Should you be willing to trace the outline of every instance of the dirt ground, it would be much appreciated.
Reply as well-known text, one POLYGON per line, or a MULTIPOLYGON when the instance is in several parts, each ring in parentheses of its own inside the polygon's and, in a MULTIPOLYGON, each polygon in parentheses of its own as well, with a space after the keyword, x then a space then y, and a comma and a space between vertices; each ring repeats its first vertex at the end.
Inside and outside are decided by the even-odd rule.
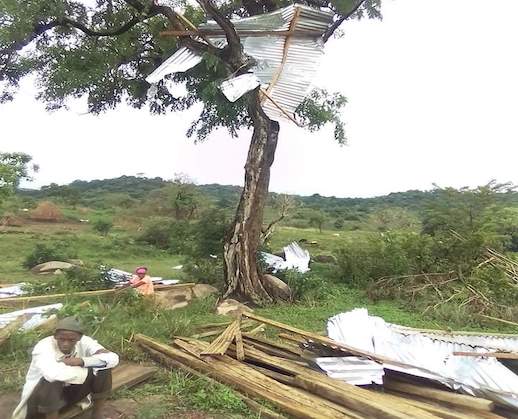
MULTIPOLYGON (((137 400, 129 399, 125 399, 111 400, 107 402, 105 413, 107 419, 140 419, 138 418, 154 419, 155 417, 152 412, 147 412, 141 408, 144 406, 153 406, 153 397, 147 397, 144 404, 137 400)), ((165 415, 161 414, 155 419, 225 419, 225 416, 220 414, 209 414, 202 412, 189 411, 185 412, 174 412, 165 415)), ((10 418, 12 412, 18 403, 20 395, 15 392, 0 395, 0 418, 5 419, 10 418)), ((75 418, 77 419, 90 419, 90 412, 85 413, 75 418)), ((160 403, 161 396, 154 396, 157 398, 156 403, 160 403)))

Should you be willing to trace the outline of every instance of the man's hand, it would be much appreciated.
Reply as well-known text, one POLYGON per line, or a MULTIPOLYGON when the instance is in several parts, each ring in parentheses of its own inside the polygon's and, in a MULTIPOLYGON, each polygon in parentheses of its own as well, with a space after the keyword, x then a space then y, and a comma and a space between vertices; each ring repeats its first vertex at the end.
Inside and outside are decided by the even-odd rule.
POLYGON ((84 365, 83 359, 75 357, 71 357, 69 358, 63 358, 61 362, 68 366, 78 366, 83 367, 84 365))

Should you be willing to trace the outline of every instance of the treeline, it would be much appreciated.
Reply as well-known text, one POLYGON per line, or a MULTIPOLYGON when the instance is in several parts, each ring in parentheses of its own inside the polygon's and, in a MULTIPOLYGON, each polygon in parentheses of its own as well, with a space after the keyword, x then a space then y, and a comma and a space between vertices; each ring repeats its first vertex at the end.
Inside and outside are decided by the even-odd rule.
MULTIPOLYGON (((142 207, 153 207, 155 215, 173 216, 177 219, 195 219, 204 211, 210 208, 218 208, 231 217, 238 203, 241 191, 239 186, 211 184, 207 185, 195 185, 185 177, 178 177, 172 181, 167 181, 159 177, 153 178, 123 176, 118 178, 101 180, 85 181, 78 180, 66 185, 51 184, 43 187, 39 190, 19 190, 19 196, 29 199, 55 201, 72 207, 81 206, 94 209, 129 210, 136 214, 142 211, 142 207)), ((436 188, 430 191, 411 190, 372 198, 346 198, 328 197, 317 194, 309 196, 270 194, 265 216, 267 222, 282 216, 282 224, 300 228, 314 227, 320 229, 352 230, 363 229, 382 231, 394 229, 414 229, 420 224, 430 207, 444 199, 444 191, 453 190, 436 188)), ((495 202, 505 206, 518 207, 518 194, 509 188, 500 188, 494 195, 495 202)), ((465 188, 457 191, 469 193, 469 189, 465 188)), ((497 184, 493 182, 487 185, 491 188, 497 184)))

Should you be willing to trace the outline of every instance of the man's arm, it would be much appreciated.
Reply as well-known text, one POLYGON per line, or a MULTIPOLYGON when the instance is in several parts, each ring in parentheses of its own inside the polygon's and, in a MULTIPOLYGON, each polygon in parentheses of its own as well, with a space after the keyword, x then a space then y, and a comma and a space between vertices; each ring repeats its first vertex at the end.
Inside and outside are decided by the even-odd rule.
POLYGON ((95 340, 87 336, 83 336, 82 343, 85 347, 86 356, 82 358, 83 364, 85 368, 93 367, 96 368, 113 368, 118 365, 119 361, 119 357, 117 354, 106 349, 95 340))
POLYGON ((82 384, 86 379, 88 371, 84 367, 68 365, 63 362, 57 362, 51 348, 44 345, 36 345, 33 351, 32 356, 33 363, 40 371, 45 380, 52 382, 59 381, 71 384, 82 384))

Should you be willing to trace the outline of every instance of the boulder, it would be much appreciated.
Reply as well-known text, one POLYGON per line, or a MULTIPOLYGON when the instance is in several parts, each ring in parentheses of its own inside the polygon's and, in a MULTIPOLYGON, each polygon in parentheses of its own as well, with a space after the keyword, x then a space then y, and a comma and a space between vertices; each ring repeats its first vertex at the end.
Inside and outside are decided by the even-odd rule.
POLYGON ((206 284, 197 284, 193 287, 192 291, 195 297, 198 298, 205 298, 211 295, 214 295, 219 293, 218 289, 210 285, 206 284))
POLYGON ((263 282, 263 285, 268 293, 275 298, 280 299, 286 301, 290 301, 292 297, 292 294, 291 290, 287 284, 278 278, 274 276, 269 274, 265 274, 262 278, 263 282))
POLYGON ((245 311, 249 312, 253 312, 253 310, 245 305, 233 299, 226 299, 221 302, 217 307, 216 312, 220 315, 237 315, 237 314, 245 311))
POLYGON ((184 307, 188 305, 191 301, 193 297, 193 292, 191 288, 182 287, 182 288, 165 291, 156 292, 154 295, 155 301, 157 304, 166 309, 171 310, 184 307))
POLYGON ((336 257, 332 255, 317 255, 312 258, 314 262, 323 263, 337 263, 336 257))
POLYGON ((35 266, 30 270, 36 274, 41 274, 52 273, 58 270, 66 270, 75 266, 71 263, 58 261, 50 261, 35 266))

